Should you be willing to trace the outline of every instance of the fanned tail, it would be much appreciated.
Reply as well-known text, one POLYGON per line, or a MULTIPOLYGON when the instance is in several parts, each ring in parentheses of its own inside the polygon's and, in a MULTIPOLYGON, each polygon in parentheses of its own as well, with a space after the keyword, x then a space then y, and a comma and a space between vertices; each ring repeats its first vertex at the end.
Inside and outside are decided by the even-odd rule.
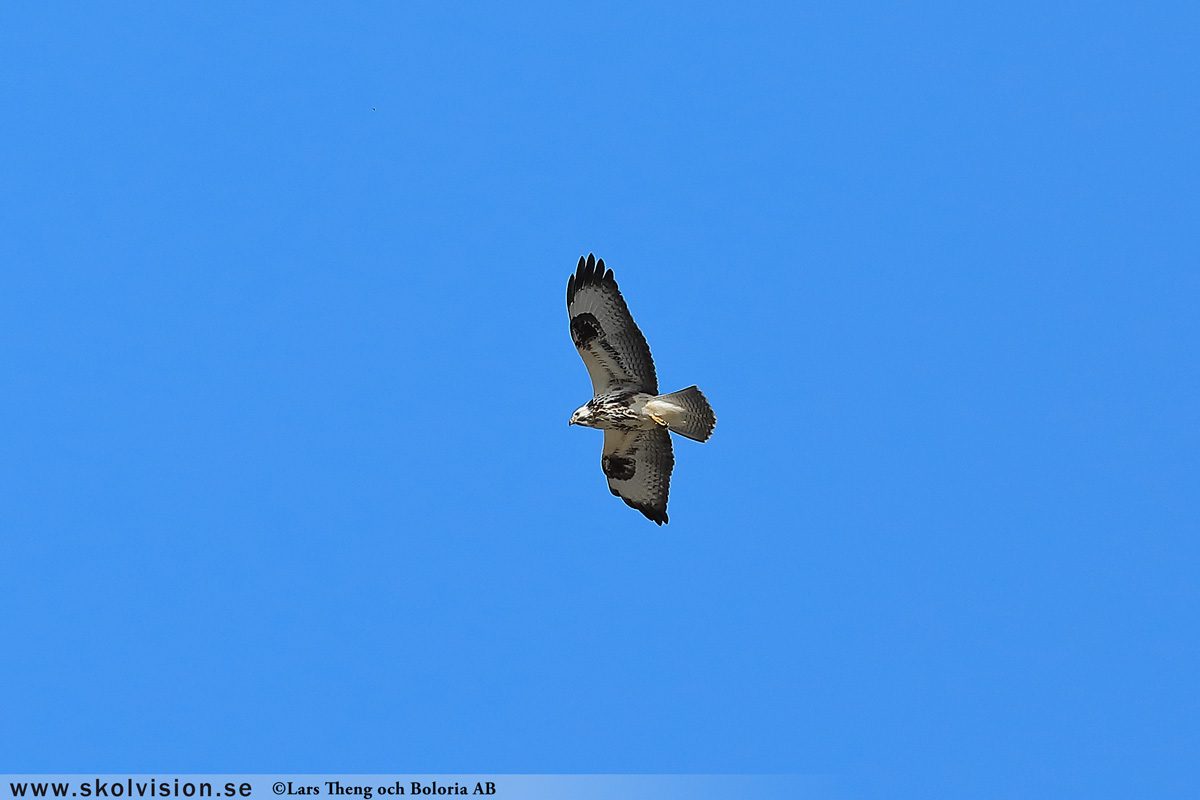
POLYGON ((683 436, 702 442, 706 441, 711 435, 716 423, 716 417, 705 397, 695 385, 673 393, 658 396, 647 402, 646 409, 666 423, 668 429, 683 436))

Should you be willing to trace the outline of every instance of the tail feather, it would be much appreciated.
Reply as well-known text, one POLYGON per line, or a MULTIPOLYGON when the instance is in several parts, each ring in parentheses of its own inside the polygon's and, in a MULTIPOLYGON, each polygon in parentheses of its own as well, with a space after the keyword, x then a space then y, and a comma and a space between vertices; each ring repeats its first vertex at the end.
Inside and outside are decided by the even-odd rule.
POLYGON ((673 393, 658 396, 646 403, 647 410, 663 420, 671 431, 700 442, 706 441, 711 435, 716 423, 716 418, 707 400, 696 386, 692 386, 673 393))

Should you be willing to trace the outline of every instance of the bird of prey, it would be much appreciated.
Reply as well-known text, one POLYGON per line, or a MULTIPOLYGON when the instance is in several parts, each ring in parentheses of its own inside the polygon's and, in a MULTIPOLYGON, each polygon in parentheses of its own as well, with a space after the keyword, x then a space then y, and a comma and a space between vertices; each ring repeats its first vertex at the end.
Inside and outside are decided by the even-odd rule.
POLYGON ((670 431, 704 443, 711 435, 717 421, 708 401, 696 386, 659 396, 656 373, 647 341, 634 322, 610 269, 606 269, 603 261, 590 256, 579 258, 577 270, 569 279, 566 294, 572 340, 582 357, 593 384, 594 397, 574 412, 569 423, 605 430, 601 465, 612 493, 659 525, 668 522, 667 507, 670 478, 674 463, 670 431))

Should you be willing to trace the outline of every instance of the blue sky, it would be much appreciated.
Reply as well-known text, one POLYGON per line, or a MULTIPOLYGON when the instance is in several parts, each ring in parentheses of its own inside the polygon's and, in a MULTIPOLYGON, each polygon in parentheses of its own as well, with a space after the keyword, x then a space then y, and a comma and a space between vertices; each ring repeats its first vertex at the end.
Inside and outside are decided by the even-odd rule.
POLYGON ((1200 431, 1198 12, 1189 3, 376 4, 5 4, 0 10, 0 347, 4 360, 0 473, 0 772, 837 772, 876 792, 984 796, 1169 796, 1196 790, 1200 431), (670 525, 660 529, 609 495, 599 464, 601 434, 565 424, 591 387, 567 333, 564 282, 586 252, 607 260, 653 350, 664 392, 699 383, 720 418, 711 442, 677 441, 670 525))

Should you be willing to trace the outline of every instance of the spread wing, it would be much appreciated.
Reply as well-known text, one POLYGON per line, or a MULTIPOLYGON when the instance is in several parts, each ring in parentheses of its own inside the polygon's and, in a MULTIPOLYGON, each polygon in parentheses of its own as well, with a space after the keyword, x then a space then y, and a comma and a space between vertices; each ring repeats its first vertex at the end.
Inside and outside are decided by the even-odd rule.
POLYGON ((666 428, 658 427, 653 429, 636 431, 605 430, 602 460, 602 468, 608 479, 610 491, 624 500, 626 504, 640 511, 648 518, 660 525, 668 522, 667 507, 670 479, 674 462, 670 434, 666 428))
POLYGON ((567 296, 571 336, 584 361, 597 396, 619 388, 658 394, 657 381, 654 365, 647 342, 635 323, 613 277, 612 270, 605 270, 604 262, 589 255, 586 259, 580 258, 576 272, 568 279, 567 296))

